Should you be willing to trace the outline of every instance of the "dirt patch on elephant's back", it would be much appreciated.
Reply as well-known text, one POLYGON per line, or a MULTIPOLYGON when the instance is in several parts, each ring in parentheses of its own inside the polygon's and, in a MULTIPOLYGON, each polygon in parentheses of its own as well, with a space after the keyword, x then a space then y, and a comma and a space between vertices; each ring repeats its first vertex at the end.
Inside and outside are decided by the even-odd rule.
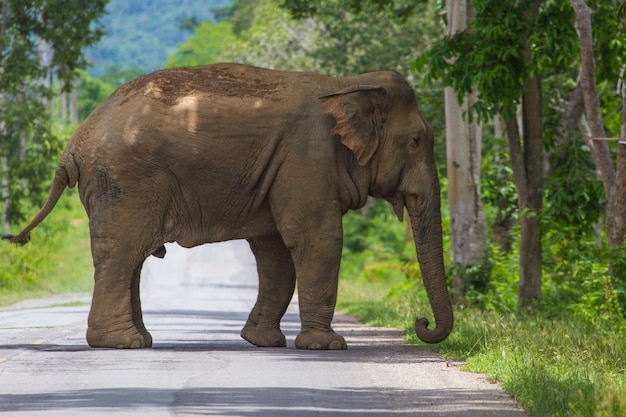
POLYGON ((270 82, 253 73, 249 74, 242 71, 230 71, 226 66, 208 66, 202 67, 178 68, 158 71, 138 78, 125 85, 118 90, 118 95, 122 96, 122 105, 139 94, 160 101, 169 106, 177 104, 182 98, 197 95, 209 95, 218 96, 278 100, 277 93, 281 85, 278 81, 270 82))

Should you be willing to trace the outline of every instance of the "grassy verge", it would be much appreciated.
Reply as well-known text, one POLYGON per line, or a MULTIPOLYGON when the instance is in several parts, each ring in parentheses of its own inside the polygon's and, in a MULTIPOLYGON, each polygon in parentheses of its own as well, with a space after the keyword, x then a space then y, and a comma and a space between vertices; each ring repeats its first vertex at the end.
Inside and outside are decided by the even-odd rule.
POLYGON ((0 242, 0 305, 7 305, 23 299, 39 297, 58 293, 91 291, 93 283, 93 268, 90 253, 88 231, 88 220, 76 193, 72 190, 63 196, 55 209, 42 224, 31 233, 31 242, 21 248, 6 242, 0 242))
MULTIPOLYGON (((574 416, 626 416, 626 324, 622 322, 592 323, 584 318, 562 317, 522 316, 511 313, 505 314, 471 308, 456 311, 454 331, 447 340, 436 346, 445 358, 467 362, 464 370, 484 373, 499 383, 519 402, 529 414, 537 417, 574 416)), ((356 275, 343 274, 340 282, 339 309, 359 317, 369 324, 403 328, 408 341, 419 344, 412 327, 416 316, 432 316, 426 296, 420 284, 414 284, 394 273, 382 280, 371 274, 371 267, 365 266, 364 274, 356 275)), ((391 270, 398 269, 392 265, 391 270)))

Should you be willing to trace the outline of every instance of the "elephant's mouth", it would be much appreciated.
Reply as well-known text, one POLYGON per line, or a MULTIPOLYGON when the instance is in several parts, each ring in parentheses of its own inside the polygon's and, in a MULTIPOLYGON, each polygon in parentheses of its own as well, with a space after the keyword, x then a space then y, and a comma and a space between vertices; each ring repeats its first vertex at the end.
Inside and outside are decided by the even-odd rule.
POLYGON ((404 214, 404 209, 407 205, 405 195, 399 192, 395 197, 387 199, 392 206, 395 213, 399 221, 403 222, 404 214))
POLYGON ((417 212, 420 206, 420 201, 425 200, 417 195, 403 193, 399 192, 392 198, 387 199, 392 206, 395 213, 399 221, 403 221, 405 212, 404 208, 412 208, 417 212))

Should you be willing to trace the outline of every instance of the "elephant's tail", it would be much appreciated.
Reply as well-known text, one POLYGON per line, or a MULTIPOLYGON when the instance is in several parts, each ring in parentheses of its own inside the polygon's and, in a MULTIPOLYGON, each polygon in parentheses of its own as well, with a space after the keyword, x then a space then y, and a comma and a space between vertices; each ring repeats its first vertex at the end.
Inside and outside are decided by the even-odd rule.
POLYGON ((57 167, 50 191, 46 201, 40 210, 26 227, 16 235, 5 235, 1 238, 19 245, 25 245, 30 239, 30 232, 45 219, 55 206, 66 187, 73 188, 77 182, 79 177, 79 168, 71 152, 66 149, 57 167))

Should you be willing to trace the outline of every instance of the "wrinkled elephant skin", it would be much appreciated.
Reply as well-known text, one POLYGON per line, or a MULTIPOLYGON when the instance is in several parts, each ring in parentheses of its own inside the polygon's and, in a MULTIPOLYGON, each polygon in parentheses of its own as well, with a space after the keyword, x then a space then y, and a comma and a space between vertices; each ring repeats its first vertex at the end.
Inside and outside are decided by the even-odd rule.
POLYGON ((94 347, 133 348, 151 347, 152 339, 143 324, 139 293, 140 268, 148 256, 166 257, 164 242, 176 242, 185 247, 234 239, 247 239, 257 262, 260 294, 241 335, 256 346, 286 346, 280 324, 297 282, 302 329, 295 342, 299 349, 346 349, 346 341, 331 328, 343 238, 342 215, 365 204, 368 195, 390 201, 400 218, 406 206, 411 216, 418 258, 435 316, 435 330, 428 330, 424 319, 418 320, 418 335, 430 344, 445 339, 452 329, 452 313, 443 266, 438 178, 433 155, 433 137, 430 127, 418 110, 414 94, 407 82, 395 72, 383 71, 346 78, 333 78, 310 73, 281 72, 234 64, 220 64, 208 66, 164 70, 140 77, 121 87, 86 119, 63 152, 47 203, 24 230, 8 239, 18 244, 28 239, 29 232, 51 212, 64 189, 78 184, 80 198, 88 215, 95 275, 93 298, 88 321, 87 342, 94 347))

